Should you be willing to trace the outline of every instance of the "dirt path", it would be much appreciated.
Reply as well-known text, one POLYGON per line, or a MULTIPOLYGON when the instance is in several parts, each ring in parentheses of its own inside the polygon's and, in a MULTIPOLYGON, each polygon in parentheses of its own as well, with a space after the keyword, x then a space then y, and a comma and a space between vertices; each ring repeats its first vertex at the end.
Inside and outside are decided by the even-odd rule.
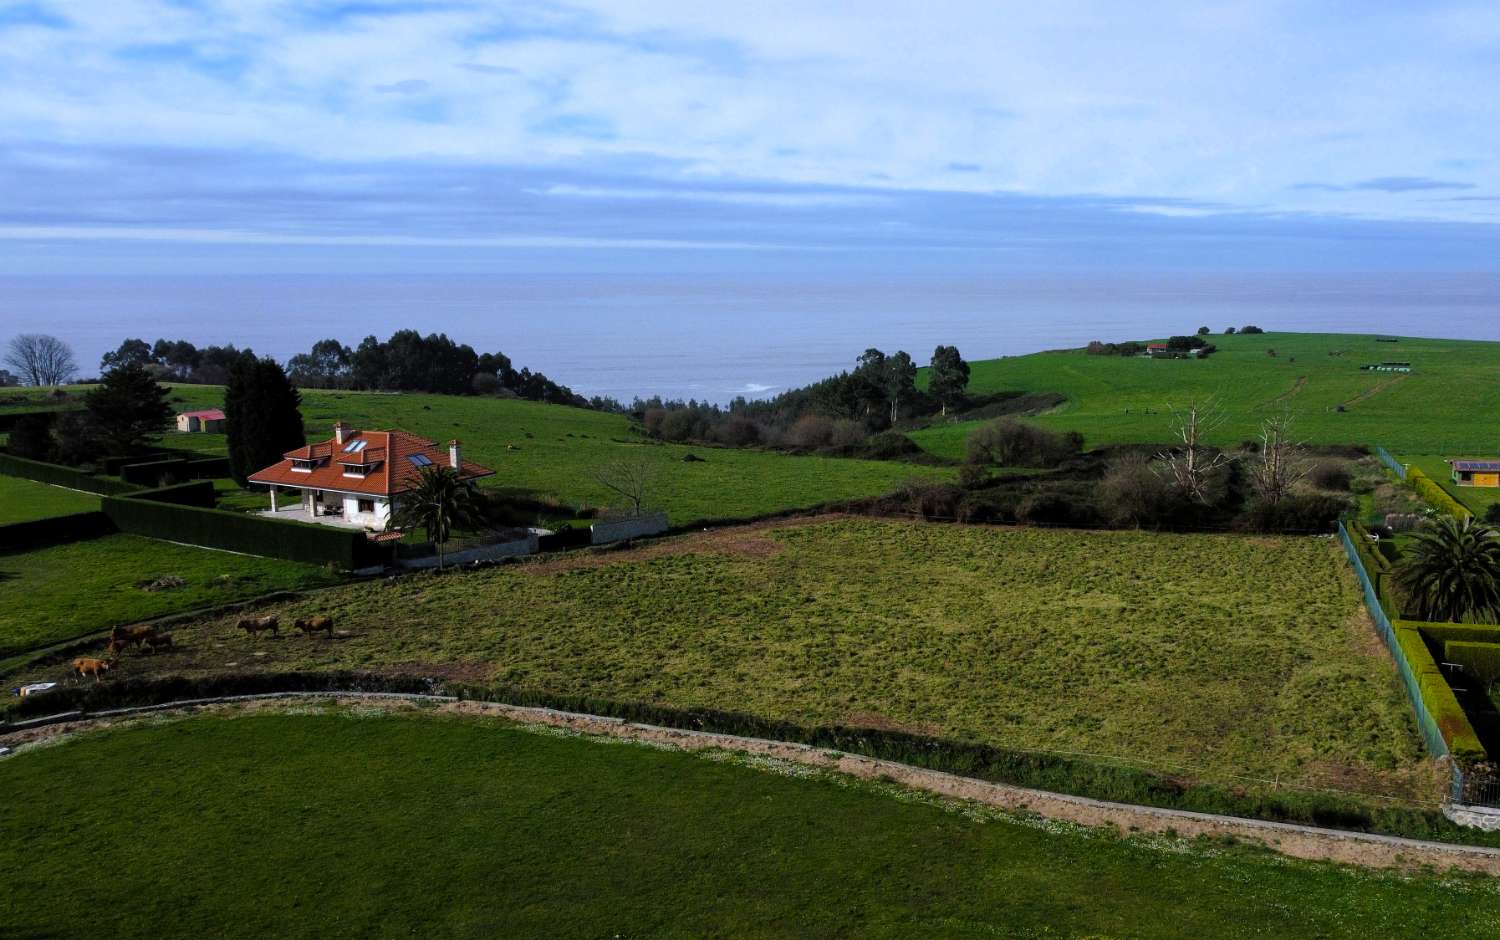
POLYGON ((450 714, 499 718, 520 724, 565 729, 588 735, 644 742, 686 751, 719 749, 767 756, 869 780, 883 779, 937 795, 1094 827, 1111 827, 1126 832, 1168 833, 1181 837, 1229 838, 1297 858, 1377 868, 1463 870, 1500 876, 1500 849, 1460 845, 1111 802, 983 781, 894 762, 798 744, 724 734, 673 729, 610 718, 538 708, 394 694, 302 693, 243 697, 105 713, 91 719, 63 722, 0 735, 0 746, 11 747, 126 722, 148 713, 178 716, 233 709, 279 709, 294 701, 332 698, 376 704, 395 710, 414 708, 423 700, 450 714))

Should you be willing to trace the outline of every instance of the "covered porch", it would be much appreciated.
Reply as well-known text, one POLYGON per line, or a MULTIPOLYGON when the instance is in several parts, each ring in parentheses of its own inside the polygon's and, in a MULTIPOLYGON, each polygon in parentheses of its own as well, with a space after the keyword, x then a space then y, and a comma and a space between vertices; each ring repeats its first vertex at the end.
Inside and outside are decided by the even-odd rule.
POLYGON ((258 514, 281 519, 369 531, 382 532, 389 526, 393 510, 392 501, 385 497, 312 488, 292 488, 272 484, 269 488, 271 503, 271 510, 263 510, 258 514), (281 492, 285 489, 295 489, 295 495, 281 492))

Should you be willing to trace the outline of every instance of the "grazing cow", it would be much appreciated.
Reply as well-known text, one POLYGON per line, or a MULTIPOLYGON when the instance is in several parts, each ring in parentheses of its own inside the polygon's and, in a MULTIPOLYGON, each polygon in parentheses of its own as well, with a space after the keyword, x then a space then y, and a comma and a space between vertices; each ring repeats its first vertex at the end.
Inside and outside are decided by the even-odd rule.
POLYGON ((330 639, 333 634, 333 618, 321 615, 306 619, 299 619, 295 621, 295 627, 305 634, 310 635, 320 631, 325 632, 330 639))
POLYGON ((113 661, 94 658, 83 657, 72 660, 72 666, 80 678, 92 674, 97 682, 104 672, 108 671, 114 665, 113 661))
POLYGON ((171 649, 175 647, 175 641, 171 634, 159 633, 148 640, 152 654, 164 649, 171 649))
POLYGON ((157 627, 147 624, 127 627, 116 627, 111 630, 110 640, 112 645, 118 643, 123 644, 121 648, 132 645, 144 645, 157 636, 157 627))
POLYGON ((116 637, 112 637, 108 642, 106 649, 112 658, 118 658, 120 654, 130 645, 128 641, 123 638, 116 637))
POLYGON ((269 631, 274 635, 279 635, 279 621, 277 616, 264 616, 257 618, 244 618, 238 621, 237 626, 253 636, 264 631, 269 631))

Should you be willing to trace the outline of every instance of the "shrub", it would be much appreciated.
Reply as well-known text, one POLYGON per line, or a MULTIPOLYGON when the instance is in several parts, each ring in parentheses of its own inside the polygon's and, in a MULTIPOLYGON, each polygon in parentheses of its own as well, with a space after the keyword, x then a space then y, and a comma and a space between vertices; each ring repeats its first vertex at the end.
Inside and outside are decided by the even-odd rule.
POLYGON ((867 432, 864 424, 858 421, 847 419, 833 421, 828 446, 839 448, 855 447, 864 441, 867 432))
POLYGON ((1496 503, 1490 505, 1486 510, 1484 517, 1485 523, 1496 524, 1500 524, 1500 503, 1496 503))
POLYGON ((706 435, 707 425, 693 409, 674 409, 666 412, 661 421, 658 436, 665 440, 675 441, 702 440, 706 435))
POLYGON ((828 418, 816 415, 808 415, 799 419, 785 432, 784 440, 788 447, 814 449, 830 445, 835 432, 834 422, 828 418))
POLYGON ((1244 530, 1269 533, 1322 532, 1333 531, 1337 520, 1351 508, 1349 501, 1341 497, 1323 493, 1287 495, 1274 503, 1256 500, 1236 521, 1236 527, 1244 530))
POLYGON ((919 515, 928 520, 967 521, 968 515, 965 490, 958 485, 915 480, 905 484, 899 492, 905 511, 919 515))
POLYGON ((1150 459, 1142 454, 1129 454, 1112 461, 1099 487, 1099 508, 1104 517, 1116 525, 1153 527, 1170 522, 1183 501, 1178 490, 1155 470, 1150 459))
POLYGON ((1320 461, 1310 471, 1307 478, 1312 485, 1324 490, 1343 491, 1349 490, 1352 482, 1352 475, 1347 464, 1336 461, 1320 461))
POLYGON ((982 426, 970 435, 967 442, 967 453, 969 462, 1006 467, 1054 467, 1081 452, 1084 441, 1079 432, 1054 432, 1023 423, 1011 418, 1002 418, 982 426))
POLYGON ((1239 332, 1243 334, 1260 334, 1265 333, 1263 329, 1257 326, 1252 325, 1248 325, 1241 328, 1239 332))
POLYGON ((19 457, 35 460, 46 460, 51 454, 53 447, 52 430, 56 417, 56 413, 42 412, 21 414, 12 427, 7 443, 8 452, 19 457))
POLYGON ((871 459, 882 460, 892 460, 922 452, 921 448, 906 435, 895 431, 885 431, 870 437, 862 449, 861 456, 871 459))
POLYGON ((762 429, 758 423, 747 417, 737 415, 730 417, 715 428, 713 436, 718 442, 729 446, 740 447, 752 446, 760 443, 762 439, 762 429))

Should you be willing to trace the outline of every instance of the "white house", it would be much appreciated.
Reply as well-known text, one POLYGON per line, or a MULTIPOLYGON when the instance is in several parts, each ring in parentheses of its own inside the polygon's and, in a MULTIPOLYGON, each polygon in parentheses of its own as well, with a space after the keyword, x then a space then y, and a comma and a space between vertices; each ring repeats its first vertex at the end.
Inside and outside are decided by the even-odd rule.
POLYGON ((401 493, 416 487, 424 467, 445 465, 457 470, 464 480, 494 475, 494 470, 463 460, 458 440, 450 441, 446 454, 433 442, 399 430, 359 431, 338 422, 334 428, 334 438, 288 452, 280 462, 249 475, 249 482, 270 487, 272 502, 270 513, 303 521, 380 531, 387 529, 401 493), (300 502, 290 505, 281 504, 277 488, 296 488, 300 493, 300 502))
POLYGON ((217 409, 210 409, 180 413, 176 415, 176 427, 179 432, 222 432, 225 419, 224 411, 217 409))

